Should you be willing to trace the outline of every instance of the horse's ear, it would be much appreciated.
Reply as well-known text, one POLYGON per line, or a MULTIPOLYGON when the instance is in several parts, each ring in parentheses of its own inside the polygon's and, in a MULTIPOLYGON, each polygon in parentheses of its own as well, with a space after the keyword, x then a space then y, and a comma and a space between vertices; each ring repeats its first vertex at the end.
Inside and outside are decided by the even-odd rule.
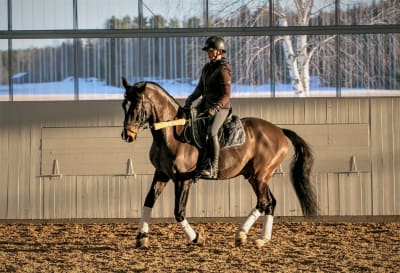
POLYGON ((139 82, 135 84, 135 87, 138 93, 139 93, 145 90, 145 89, 147 82, 139 82))
POLYGON ((122 77, 122 81, 123 85, 125 88, 126 90, 129 86, 129 85, 127 80, 123 75, 122 77))

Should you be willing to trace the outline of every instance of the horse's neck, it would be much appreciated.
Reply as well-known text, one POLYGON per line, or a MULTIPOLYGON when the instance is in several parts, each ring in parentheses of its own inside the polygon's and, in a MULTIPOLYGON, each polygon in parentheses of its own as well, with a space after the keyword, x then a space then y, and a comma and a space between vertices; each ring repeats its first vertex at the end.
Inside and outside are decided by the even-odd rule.
MULTIPOLYGON (((149 94, 149 96, 153 105, 153 121, 154 123, 167 121, 174 120, 178 114, 179 105, 171 96, 160 89, 157 89, 160 87, 154 87, 149 94)), ((159 143, 163 142, 168 149, 172 152, 180 142, 177 140, 175 132, 176 128, 172 126, 164 129, 158 130, 152 130, 153 137, 155 141, 159 143)))
POLYGON ((179 105, 171 96, 164 92, 156 89, 153 90, 154 93, 157 93, 157 95, 153 94, 151 102, 152 101, 154 109, 152 110, 154 111, 153 116, 153 122, 160 122, 172 120, 176 117, 179 107, 179 105))

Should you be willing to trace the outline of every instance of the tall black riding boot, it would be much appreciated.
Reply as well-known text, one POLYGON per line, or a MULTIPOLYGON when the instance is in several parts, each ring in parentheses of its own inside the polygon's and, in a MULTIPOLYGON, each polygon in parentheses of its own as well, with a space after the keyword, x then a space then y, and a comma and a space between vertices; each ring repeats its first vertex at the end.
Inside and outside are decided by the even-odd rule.
POLYGON ((218 167, 220 150, 220 146, 218 136, 212 136, 211 138, 212 144, 211 142, 210 148, 212 148, 212 151, 211 164, 201 171, 200 173, 203 178, 214 179, 218 178, 218 167))

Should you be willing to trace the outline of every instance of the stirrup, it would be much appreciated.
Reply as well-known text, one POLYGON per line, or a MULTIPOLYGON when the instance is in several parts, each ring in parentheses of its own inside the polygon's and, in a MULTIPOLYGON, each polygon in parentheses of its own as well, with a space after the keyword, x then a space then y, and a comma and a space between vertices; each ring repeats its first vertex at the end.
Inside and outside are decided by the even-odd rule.
POLYGON ((218 176, 218 172, 211 164, 209 167, 200 171, 201 178, 212 179, 216 179, 218 176))

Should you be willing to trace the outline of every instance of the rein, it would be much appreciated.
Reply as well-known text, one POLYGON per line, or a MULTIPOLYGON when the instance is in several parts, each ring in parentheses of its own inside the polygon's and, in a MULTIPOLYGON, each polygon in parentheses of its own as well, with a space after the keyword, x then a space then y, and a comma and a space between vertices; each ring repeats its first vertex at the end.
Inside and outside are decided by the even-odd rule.
POLYGON ((172 127, 182 125, 186 125, 188 121, 192 123, 198 120, 208 119, 210 117, 203 114, 198 115, 200 116, 194 117, 193 116, 188 119, 182 118, 171 120, 157 122, 152 124, 154 125, 149 127, 152 128, 154 128, 154 130, 159 130, 168 127, 172 127))
MULTIPOLYGON (((147 112, 145 107, 145 103, 144 94, 142 96, 140 112, 138 114, 138 118, 134 125, 139 128, 146 129, 150 129, 159 130, 163 128, 184 125, 189 121, 193 123, 194 122, 198 120, 208 119, 210 117, 203 113, 201 114, 196 117, 193 117, 193 116, 188 119, 181 118, 179 119, 163 121, 156 122, 152 124, 145 125, 147 116, 147 112)), ((135 134, 138 133, 134 131, 128 126, 123 127, 128 131, 135 134)), ((125 108, 125 103, 124 106, 125 108)))

